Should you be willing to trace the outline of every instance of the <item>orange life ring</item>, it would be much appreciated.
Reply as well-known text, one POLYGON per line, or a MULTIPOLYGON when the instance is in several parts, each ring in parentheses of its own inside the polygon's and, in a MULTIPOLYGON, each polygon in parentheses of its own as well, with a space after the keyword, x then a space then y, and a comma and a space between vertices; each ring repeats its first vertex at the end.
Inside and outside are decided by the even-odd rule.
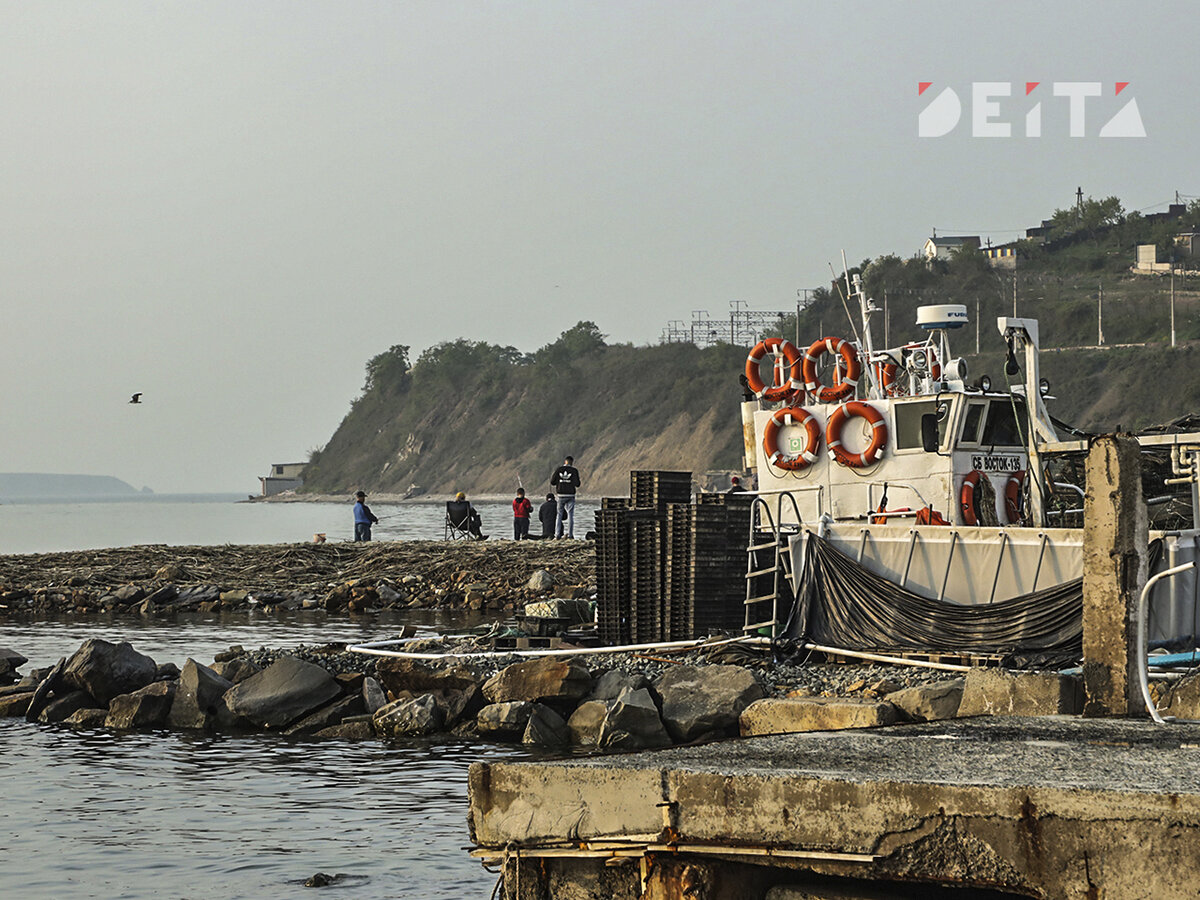
POLYGON ((820 402, 827 403, 838 402, 854 395, 862 370, 857 352, 851 343, 836 337, 825 337, 813 343, 803 357, 802 370, 804 381, 803 387, 820 402), (835 387, 825 387, 819 380, 816 367, 817 359, 826 351, 840 354, 846 370, 845 375, 835 387))
POLYGON ((980 479, 985 476, 978 470, 973 470, 965 476, 960 493, 960 506, 964 524, 970 526, 978 525, 979 519, 976 492, 980 479))
POLYGON ((815 416, 804 408, 795 407, 777 410, 765 426, 763 433, 763 449, 769 464, 779 469, 795 471, 806 468, 815 460, 820 441, 820 427, 815 416), (804 449, 799 455, 791 456, 784 453, 778 445, 779 434, 782 427, 791 425, 798 425, 804 427, 806 434, 806 444, 804 449))
POLYGON ((777 402, 785 400, 797 393, 803 386, 796 376, 797 367, 801 359, 800 350, 786 339, 776 337, 763 340, 752 349, 746 361, 745 372, 748 385, 757 398, 773 402, 777 402), (764 382, 760 369, 760 364, 764 357, 769 354, 774 358, 783 357, 789 370, 789 378, 781 384, 769 386, 764 382))
POLYGON ((1009 474, 1005 488, 1005 507, 1008 523, 1018 525, 1022 523, 1021 494, 1026 473, 1022 471, 1009 474))
POLYGON ((826 441, 830 454, 839 464, 853 468, 863 468, 872 464, 878 460, 887 444, 887 426, 883 416, 878 410, 866 403, 859 401, 851 401, 838 407, 829 418, 826 429, 826 441), (860 453, 850 453, 842 447, 841 435, 847 421, 856 417, 864 418, 873 430, 869 446, 860 453))

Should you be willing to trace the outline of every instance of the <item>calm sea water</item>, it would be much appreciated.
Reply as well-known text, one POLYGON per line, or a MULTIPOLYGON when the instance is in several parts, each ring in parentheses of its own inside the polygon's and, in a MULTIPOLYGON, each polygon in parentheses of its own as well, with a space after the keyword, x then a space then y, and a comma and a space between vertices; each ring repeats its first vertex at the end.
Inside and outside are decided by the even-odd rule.
MULTIPOLYGON (((470 762, 483 758, 523 758, 523 748, 436 740, 357 743, 295 740, 271 736, 182 735, 164 732, 120 735, 29 725, 22 720, 0 719, 0 770, 4 815, 0 817, 0 898, 170 898, 313 897, 302 882, 318 871, 347 876, 324 890, 347 900, 382 898, 488 898, 496 878, 467 856, 466 772, 470 762)), ((156 499, 110 503, 0 505, 0 553, 26 553, 150 543, 183 544, 268 543, 309 540, 318 531, 337 541, 352 537, 349 504, 238 504, 226 498, 156 499)), ((127 641, 160 662, 207 661, 231 644, 277 647, 388 637, 408 622, 424 632, 456 631, 478 621, 429 610, 353 622, 308 612, 286 617, 194 616, 171 622, 63 620, 0 625, 0 642, 30 658, 29 667, 51 664, 90 637, 127 641)), ((430 503, 371 507, 382 519, 375 539, 442 538, 443 506, 430 503)), ((508 504, 480 503, 480 513, 493 538, 512 533, 508 504)), ((580 504, 576 535, 592 527, 594 506, 580 504)))
MULTIPOLYGON (((320 503, 256 503, 234 502, 244 495, 199 495, 187 497, 154 497, 112 501, 0 504, 0 553, 14 554, 130 546, 144 544, 195 545, 250 544, 312 541, 315 533, 324 533, 329 541, 353 540, 352 504, 320 503)), ((369 504, 381 521, 373 529, 374 540, 442 539, 445 513, 444 502, 413 502, 401 504, 369 504)), ((475 504, 480 513, 484 531, 493 539, 512 538, 512 519, 510 502, 481 501, 475 504)), ((576 510, 576 537, 594 529, 595 502, 579 501, 576 510)), ((533 531, 541 533, 535 522, 533 531)))

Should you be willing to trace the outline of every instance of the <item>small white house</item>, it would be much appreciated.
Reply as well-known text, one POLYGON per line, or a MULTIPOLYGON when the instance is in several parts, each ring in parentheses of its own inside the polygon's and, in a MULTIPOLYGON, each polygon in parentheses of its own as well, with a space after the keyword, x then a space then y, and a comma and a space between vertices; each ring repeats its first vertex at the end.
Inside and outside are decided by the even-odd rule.
POLYGON ((979 236, 951 236, 939 237, 935 236, 927 239, 922 249, 922 255, 928 260, 939 259, 946 260, 950 258, 955 251, 965 246, 977 249, 982 245, 979 236))
POLYGON ((275 495, 286 491, 299 489, 303 483, 302 474, 307 463, 286 463, 282 464, 272 464, 270 474, 266 476, 259 476, 262 487, 261 496, 266 497, 275 495))

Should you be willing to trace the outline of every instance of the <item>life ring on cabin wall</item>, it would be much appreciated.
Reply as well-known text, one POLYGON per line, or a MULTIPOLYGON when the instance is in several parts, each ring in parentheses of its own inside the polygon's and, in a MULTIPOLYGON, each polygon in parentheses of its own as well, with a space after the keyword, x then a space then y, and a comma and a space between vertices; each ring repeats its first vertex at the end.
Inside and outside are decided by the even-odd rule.
POLYGON ((800 351, 795 345, 785 339, 776 337, 766 339, 756 344, 747 357, 745 372, 748 386, 757 398, 772 402, 777 402, 785 400, 797 393, 803 386, 796 376, 797 368, 801 360, 800 351), (760 363, 768 354, 773 358, 773 362, 782 356, 789 370, 789 377, 781 384, 767 386, 760 371, 760 363))
POLYGON ((865 468, 878 460, 887 444, 887 426, 883 416, 878 410, 866 403, 859 401, 850 401, 838 407, 829 418, 826 428, 826 441, 830 454, 839 464, 853 468, 865 468), (851 418, 863 418, 872 428, 871 442, 861 453, 851 453, 843 448, 841 437, 846 424, 851 418))
POLYGON ((973 470, 965 476, 960 492, 960 507, 964 524, 970 526, 979 525, 979 515, 976 492, 981 479, 986 476, 978 470, 973 470))
POLYGON ((764 427, 763 436, 763 449, 769 464, 781 470, 797 471, 808 467, 816 458, 821 436, 820 427, 815 416, 804 408, 794 407, 777 410, 764 427), (779 446, 779 437, 782 427, 796 425, 805 428, 806 440, 805 447, 798 456, 788 456, 779 446))
POLYGON ((1005 487, 1005 499, 1004 503, 1007 519, 1009 524, 1019 525, 1023 523, 1021 497, 1024 480, 1026 475, 1025 471, 1020 471, 1009 474, 1005 487))
POLYGON ((839 402, 854 395, 862 370, 857 351, 851 343, 836 337, 825 337, 813 343, 803 356, 802 369, 805 390, 814 396, 819 402, 826 403, 839 402), (826 352, 839 354, 846 370, 839 383, 831 387, 824 386, 820 381, 817 374, 817 359, 826 352))

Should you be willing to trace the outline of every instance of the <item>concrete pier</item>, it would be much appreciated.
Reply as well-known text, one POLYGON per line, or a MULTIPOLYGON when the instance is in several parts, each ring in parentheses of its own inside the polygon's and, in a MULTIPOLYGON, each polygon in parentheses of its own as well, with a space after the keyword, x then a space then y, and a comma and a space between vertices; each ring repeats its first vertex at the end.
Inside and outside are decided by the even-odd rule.
POLYGON ((864 731, 779 735, 630 755, 527 764, 477 763, 470 772, 470 830, 480 852, 507 865, 506 895, 510 900, 668 897, 739 898, 938 896, 934 887, 988 890, 967 896, 1028 896, 1050 898, 1192 897, 1200 880, 1200 724, 1160 728, 1146 722, 1055 717, 958 720, 864 731), (904 886, 923 885, 914 895, 904 886))

